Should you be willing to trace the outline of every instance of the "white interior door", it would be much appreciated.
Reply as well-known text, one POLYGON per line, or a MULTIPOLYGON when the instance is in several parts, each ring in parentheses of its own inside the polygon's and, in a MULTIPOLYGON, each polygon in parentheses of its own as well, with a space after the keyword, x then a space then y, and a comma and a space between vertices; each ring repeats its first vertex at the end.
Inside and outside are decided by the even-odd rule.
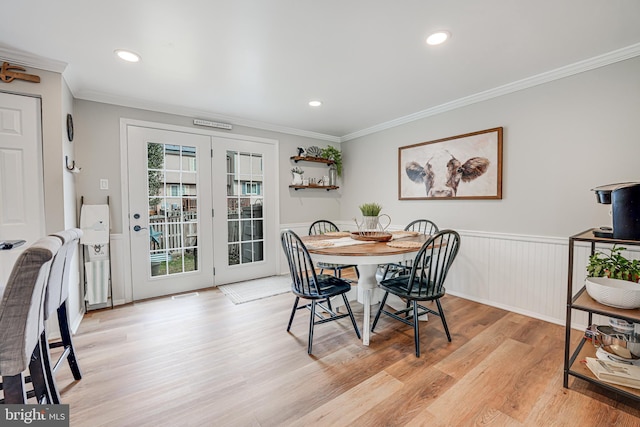
POLYGON ((4 286, 18 255, 28 246, 44 235, 44 202, 41 133, 40 102, 39 98, 9 94, 0 92, 0 240, 26 240, 26 244, 11 250, 0 250, 0 287, 4 286))
POLYGON ((276 274, 279 249, 277 206, 278 201, 277 188, 277 146, 273 143, 213 137, 214 204, 215 208, 214 227, 216 231, 214 243, 216 285, 269 276, 276 274))
POLYGON ((127 126, 129 201, 129 218, 133 299, 137 300, 164 295, 179 293, 214 286, 213 277, 211 175, 211 137, 203 135, 133 126, 127 126))

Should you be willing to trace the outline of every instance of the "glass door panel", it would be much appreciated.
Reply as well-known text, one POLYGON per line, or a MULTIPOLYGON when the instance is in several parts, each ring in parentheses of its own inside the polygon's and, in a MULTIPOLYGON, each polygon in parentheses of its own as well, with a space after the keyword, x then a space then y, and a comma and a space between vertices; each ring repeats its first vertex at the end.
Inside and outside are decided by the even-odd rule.
POLYGON ((211 203, 211 165, 210 160, 211 138, 207 136, 140 127, 128 126, 129 196, 131 243, 131 263, 134 300, 213 286, 213 268, 203 269, 213 264, 211 203))
POLYGON ((227 150, 226 154, 227 162, 227 201, 228 233, 228 259, 229 265, 238 265, 252 263, 264 260, 264 238, 262 230, 263 208, 263 198, 262 193, 264 179, 263 160, 262 154, 227 150))
POLYGON ((198 241, 197 229, 198 221, 197 209, 198 179, 195 159, 197 152, 196 147, 150 142, 147 145, 147 169, 149 196, 149 228, 150 232, 149 263, 149 271, 151 276, 173 275, 188 272, 197 271, 198 241))

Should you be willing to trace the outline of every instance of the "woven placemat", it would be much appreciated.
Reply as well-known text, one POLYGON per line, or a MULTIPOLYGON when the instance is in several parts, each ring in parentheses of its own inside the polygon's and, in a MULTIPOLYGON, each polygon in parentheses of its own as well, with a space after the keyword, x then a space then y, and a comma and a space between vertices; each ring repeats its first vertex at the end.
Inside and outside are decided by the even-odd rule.
POLYGON ((386 242, 387 246, 398 248, 420 248, 423 244, 425 242, 407 241, 391 241, 387 243, 386 242))
POLYGON ((324 240, 318 240, 314 241, 305 243, 307 247, 314 248, 321 248, 334 246, 334 243, 330 241, 324 240))
POLYGON ((414 231, 409 231, 402 230, 398 231, 392 231, 391 233, 393 237, 393 239, 398 239, 406 237, 413 237, 418 235, 421 233, 414 231))
POLYGON ((323 233, 323 235, 331 237, 346 237, 350 236, 350 233, 345 231, 331 231, 333 232, 329 232, 323 233))

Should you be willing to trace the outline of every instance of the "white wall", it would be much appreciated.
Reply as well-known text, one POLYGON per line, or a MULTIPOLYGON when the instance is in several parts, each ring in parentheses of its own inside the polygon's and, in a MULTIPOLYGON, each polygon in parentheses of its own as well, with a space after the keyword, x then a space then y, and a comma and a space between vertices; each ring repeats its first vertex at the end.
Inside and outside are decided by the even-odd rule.
MULTIPOLYGON (((128 261, 126 243, 122 231, 129 224, 123 224, 122 217, 120 150, 120 119, 123 118, 189 127, 193 127, 193 117, 188 117, 80 100, 74 102, 76 136, 74 140, 76 151, 76 161, 83 171, 76 176, 78 204, 80 197, 84 197, 84 203, 91 204, 105 203, 109 195, 111 211, 111 240, 112 280, 114 303, 118 304, 131 301, 125 288, 128 281, 126 273, 128 261), (107 179, 109 183, 109 190, 101 190, 99 184, 101 179, 107 179)), ((308 147, 312 145, 323 147, 329 144, 325 141, 275 132, 235 126, 231 134, 268 138, 279 140, 280 224, 303 222, 307 224, 303 229, 305 235, 309 224, 317 218, 336 219, 340 210, 341 191, 311 190, 296 191, 287 187, 293 178, 289 170, 295 165, 289 158, 296 155, 298 146, 308 147)), ((328 174, 327 165, 314 163, 298 163, 305 171, 305 175, 318 178, 328 174)), ((340 144, 332 143, 335 147, 340 144)))
POLYGON ((342 144, 346 183, 341 205, 341 218, 349 218, 359 213, 357 206, 363 202, 376 201, 384 206, 383 213, 390 215, 396 224, 405 224, 418 217, 429 217, 442 227, 471 230, 544 236, 566 237, 589 227, 610 224, 607 206, 597 204, 591 188, 608 183, 640 180, 638 162, 640 152, 640 58, 635 58, 417 121, 347 142, 342 144), (398 174, 397 155, 399 147, 500 126, 504 127, 503 200, 446 200, 399 201, 397 188, 398 174))
MULTIPOLYGON (((120 118, 142 120, 189 127, 193 127, 193 117, 188 117, 117 106, 89 101, 75 100, 76 152, 76 160, 83 169, 77 180, 77 196, 85 196, 85 203, 105 203, 106 196, 110 196, 112 210, 112 233, 119 234, 123 229, 120 213, 122 203, 120 195, 120 118), (109 190, 100 190, 99 183, 100 179, 109 179, 109 190)), ((297 191, 287 188, 292 178, 290 170, 295 165, 289 158, 297 154, 296 146, 308 147, 312 145, 323 147, 329 144, 325 141, 281 133, 237 126, 233 127, 232 134, 269 138, 279 141, 280 187, 280 223, 311 221, 320 217, 334 219, 338 217, 341 199, 341 189, 337 191, 309 190, 297 191)), ((305 172, 305 176, 320 177, 327 174, 327 168, 318 164, 300 163, 305 172)), ((339 147, 339 143, 329 143, 334 146, 339 147)))
MULTIPOLYGON (((638 180, 636 162, 640 154, 640 144, 636 143, 640 130, 640 76, 640 59, 635 58, 420 120, 343 143, 344 173, 339 191, 304 190, 296 192, 286 188, 291 178, 289 157, 296 154, 296 146, 326 146, 328 142, 236 126, 234 133, 280 140, 280 224, 304 234, 309 223, 320 217, 334 219, 343 227, 352 228, 352 218, 359 215, 358 204, 372 201, 381 203, 397 229, 419 216, 433 219, 443 228, 455 228, 463 234, 463 243, 459 261, 448 285, 450 293, 559 323, 563 323, 567 273, 566 244, 568 236, 594 226, 610 224, 607 206, 597 204, 590 188, 607 183, 638 180), (504 128, 503 200, 443 200, 399 201, 397 193, 397 153, 398 147, 500 126, 504 128)), ((100 198, 111 194, 113 212, 119 212, 119 119, 123 117, 192 127, 192 118, 120 107, 85 101, 76 101, 77 161, 85 168, 78 181, 78 195, 100 198), (98 190, 99 178, 109 178, 109 191, 98 190)), ((300 164, 310 176, 322 176, 325 170, 317 165, 300 164)), ((117 237, 123 228, 115 214, 113 232, 117 237)))
MULTIPOLYGON (((317 217, 330 218, 348 226, 363 202, 376 201, 384 206, 383 212, 392 216, 394 226, 399 227, 418 217, 432 218, 441 226, 460 230, 470 243, 463 243, 459 266, 448 288, 459 295, 555 321, 561 322, 562 310, 541 308, 548 300, 552 306, 562 300, 566 278, 566 259, 560 266, 546 267, 563 254, 567 236, 587 228, 610 223, 608 207, 596 204, 591 188, 601 184, 638 180, 640 96, 640 58, 635 58, 424 119, 343 143, 344 174, 339 191, 304 190, 296 192, 286 187, 291 178, 289 157, 296 154, 296 146, 327 146, 326 141, 236 126, 233 133, 280 140, 280 224, 302 230, 317 217), (454 200, 402 201, 397 200, 397 147, 490 128, 504 126, 503 199, 483 201, 454 200), (519 272, 544 270, 533 282, 517 280, 519 272), (513 242, 508 250, 495 250, 497 241, 513 242), (540 289, 532 298, 517 297, 533 289, 540 289), (507 272, 503 274, 489 274, 489 270, 507 272), (484 248, 494 248, 488 256, 484 248)), ((192 127, 192 118, 77 100, 70 107, 68 89, 58 73, 26 71, 42 75, 43 84, 19 82, 11 87, 12 91, 41 95, 43 99, 43 128, 47 233, 70 226, 75 210, 66 192, 75 182, 77 198, 84 195, 88 203, 101 203, 109 194, 113 212, 120 212, 119 121, 121 117, 192 127), (64 119, 73 107, 77 136, 72 144, 66 143, 64 119), (71 178, 64 170, 64 156, 72 153, 84 172, 71 178), (100 178, 109 178, 110 190, 99 190, 100 178)), ((119 238, 123 225, 118 214, 113 216, 112 232, 119 238)), ((308 176, 322 176, 325 172, 316 165, 305 165, 308 176)))
MULTIPOLYGON (((597 204, 591 188, 604 184, 640 180, 640 77, 640 58, 635 58, 400 126, 347 142, 342 144, 346 184, 342 199, 340 216, 344 219, 359 215, 358 204, 375 201, 383 205, 383 212, 391 216, 393 224, 400 227, 417 218, 433 219, 441 228, 452 228, 461 232, 462 238, 460 254, 447 284, 449 293, 557 323, 564 323, 568 270, 568 237, 591 227, 610 225, 609 206, 597 204), (398 171, 397 156, 399 147, 500 126, 504 128, 503 200, 432 200, 398 201, 398 171)), ((580 284, 585 276, 586 250, 580 250, 576 256, 574 283, 580 284)), ((585 319, 577 315, 578 320, 584 326, 585 319)))
MULTIPOLYGON (((63 111, 63 79, 59 73, 52 72, 26 67, 26 73, 38 75, 41 79, 41 83, 35 83, 19 80, 15 80, 8 84, 3 83, 0 89, 11 93, 38 96, 42 99, 42 126, 44 183, 46 223, 45 228, 47 233, 57 232, 65 227, 65 211, 69 208, 64 205, 64 193, 65 187, 63 179, 64 169, 64 158, 62 154, 64 145, 63 134, 65 127, 64 117, 66 118, 67 111, 63 111)), ((5 60, 11 62, 11 58, 0 58, 0 62, 5 60)))
MULTIPOLYGON (((45 232, 49 234, 77 226, 76 217, 75 192, 75 185, 74 176, 66 171, 64 161, 66 155, 73 159, 74 145, 67 140, 66 125, 66 117, 68 113, 73 114, 73 97, 61 74, 29 67, 25 67, 27 73, 40 76, 41 82, 37 83, 15 80, 9 84, 2 84, 0 90, 18 94, 36 96, 41 97, 42 119, 43 157, 45 211, 45 232)), ((69 300, 69 309, 71 320, 71 324, 77 326, 80 322, 84 306, 82 299, 81 285, 78 271, 73 271, 71 278, 71 290, 69 300)), ((51 322, 52 334, 56 334, 57 325, 51 322)), ((5 60, 14 63, 11 58, 0 58, 0 62, 5 60)))

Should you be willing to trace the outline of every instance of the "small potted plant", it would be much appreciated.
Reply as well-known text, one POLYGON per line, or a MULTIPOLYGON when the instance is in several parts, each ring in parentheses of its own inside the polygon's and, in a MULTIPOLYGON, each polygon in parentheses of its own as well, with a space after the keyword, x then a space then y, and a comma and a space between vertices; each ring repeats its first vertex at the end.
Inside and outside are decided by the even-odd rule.
POLYGON ((388 226, 390 225, 391 219, 387 214, 380 215, 381 210, 382 206, 376 203, 366 203, 359 206, 359 208, 363 216, 363 221, 361 225, 356 221, 359 231, 385 231, 388 226), (388 218, 388 222, 384 227, 380 222, 380 218, 384 216, 388 218))
POLYGON ((376 203, 366 203, 359 206, 359 208, 363 216, 377 216, 379 215, 382 208, 382 206, 376 203))

